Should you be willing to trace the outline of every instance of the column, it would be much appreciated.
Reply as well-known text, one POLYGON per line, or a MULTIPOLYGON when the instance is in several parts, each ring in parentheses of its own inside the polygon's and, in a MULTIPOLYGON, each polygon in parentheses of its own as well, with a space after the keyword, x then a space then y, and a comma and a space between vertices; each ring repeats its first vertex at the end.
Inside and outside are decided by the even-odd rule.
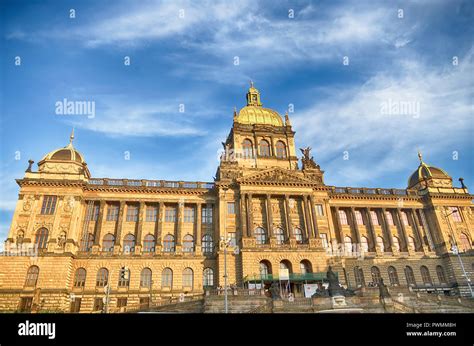
POLYGON ((269 238, 273 238, 274 237, 273 230, 273 224, 272 211, 271 200, 271 196, 272 195, 268 194, 266 196, 266 201, 267 229, 268 236, 269 238))
POLYGON ((308 232, 308 238, 314 238, 313 227, 313 219, 310 210, 309 201, 309 197, 308 195, 304 195, 303 198, 304 209, 305 217, 305 221, 307 225, 308 229, 307 234, 308 232))
POLYGON ((121 236, 123 220, 124 219, 123 216, 126 204, 125 201, 120 201, 119 211, 117 223, 116 227, 115 238, 115 246, 120 246, 121 242, 121 236))
POLYGON ((164 204, 163 202, 159 202, 158 211, 158 216, 157 223, 155 226, 155 241, 157 246, 161 246, 162 242, 162 234, 164 215, 164 204))
POLYGON ((417 244, 414 245, 419 247, 415 250, 421 249, 423 252, 424 248, 424 241, 421 230, 420 231, 420 226, 418 218, 416 214, 416 209, 411 209, 410 214, 410 216, 412 220, 412 222, 414 233, 417 239, 417 244))
POLYGON ((311 204, 311 211, 313 218, 313 224, 314 236, 317 238, 319 238, 319 234, 317 220, 317 214, 316 214, 314 198, 311 194, 309 203, 311 204))
POLYGON ((247 221, 248 227, 247 232, 248 230, 248 236, 251 237, 254 235, 252 234, 253 228, 253 219, 252 200, 252 194, 247 194, 247 221))
POLYGON ((361 244, 361 239, 357 221, 355 214, 355 207, 351 207, 350 209, 351 211, 351 215, 352 223, 355 235, 355 239, 358 244, 361 244))
POLYGON ((387 221, 386 216, 386 209, 384 208, 382 208, 382 214, 381 212, 383 226, 382 229, 385 230, 385 234, 388 239, 388 243, 390 251, 393 251, 392 246, 393 248, 393 242, 390 226, 387 221))
POLYGON ((371 239, 372 251, 376 252, 376 245, 377 247, 376 240, 376 234, 374 226, 372 220, 371 209, 367 207, 366 210, 366 214, 368 222, 369 229, 369 233, 371 237, 371 239))
POLYGON ((339 207, 336 206, 334 209, 335 211, 336 234, 336 238, 339 237, 339 239, 336 239, 341 243, 343 243, 342 227, 341 226, 339 215, 339 207))
POLYGON ((295 238, 294 233, 292 229, 291 215, 290 211, 289 202, 289 195, 285 195, 284 210, 285 208, 285 218, 287 237, 289 239, 293 239, 295 238))
POLYGON ((425 217, 423 209, 418 209, 423 225, 423 230, 426 235, 428 242, 430 250, 430 251, 434 251, 435 248, 433 240, 431 236, 430 229, 425 217))
POLYGON ((245 212, 246 195, 245 193, 241 193, 240 196, 240 226, 242 237, 248 237, 247 224, 247 220, 245 212))
POLYGON ((406 231, 406 230, 401 213, 401 209, 399 208, 396 209, 397 219, 398 223, 400 228, 404 243, 405 248, 407 252, 409 251, 408 248, 408 237, 406 231))
POLYGON ((176 246, 180 246, 181 245, 181 241, 182 231, 184 224, 184 203, 185 202, 181 203, 182 202, 178 203, 177 222, 176 241, 176 246))
POLYGON ((198 202, 196 205, 196 237, 195 242, 196 246, 201 246, 202 230, 202 203, 198 202))
POLYGON ((136 230, 135 235, 135 242, 136 246, 141 246, 142 233, 144 218, 145 218, 146 206, 145 202, 140 201, 139 204, 138 217, 138 221, 136 230))
MULTIPOLYGON (((98 218, 95 229, 93 245, 99 245, 100 243, 101 235, 101 231, 103 224, 106 202, 105 200, 101 200, 99 206, 99 213, 98 218)), ((84 231, 88 233, 88 229, 89 222, 91 215, 87 215, 89 211, 93 212, 93 208, 92 206, 92 210, 87 210, 90 208, 87 208, 86 213, 86 219, 85 223, 87 224, 87 228, 85 227, 84 226, 84 231)), ((82 237, 84 237, 86 233, 83 233, 82 237)), ((95 202, 89 201, 89 203, 93 203, 95 202)))
POLYGON ((310 222, 308 219, 307 210, 307 206, 304 194, 302 197, 302 206, 304 225, 304 240, 305 240, 309 239, 311 232, 310 225, 309 227, 310 222))

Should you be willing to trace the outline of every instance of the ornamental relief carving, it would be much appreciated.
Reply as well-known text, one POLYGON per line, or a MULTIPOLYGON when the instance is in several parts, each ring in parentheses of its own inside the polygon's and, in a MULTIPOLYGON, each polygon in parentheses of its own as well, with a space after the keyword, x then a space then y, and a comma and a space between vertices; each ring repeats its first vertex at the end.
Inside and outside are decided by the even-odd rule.
POLYGON ((73 164, 66 164, 62 163, 58 164, 52 163, 44 163, 46 164, 40 166, 39 169, 40 172, 44 172, 49 171, 47 172, 67 173, 81 173, 81 168, 73 164))
POLYGON ((33 204, 35 200, 35 197, 32 195, 30 195, 25 198, 24 197, 23 204, 23 211, 28 212, 28 213, 31 211, 33 204))
POLYGON ((74 207, 75 203, 75 199, 73 196, 69 196, 65 198, 65 200, 63 208, 64 212, 69 213, 71 213, 74 207))

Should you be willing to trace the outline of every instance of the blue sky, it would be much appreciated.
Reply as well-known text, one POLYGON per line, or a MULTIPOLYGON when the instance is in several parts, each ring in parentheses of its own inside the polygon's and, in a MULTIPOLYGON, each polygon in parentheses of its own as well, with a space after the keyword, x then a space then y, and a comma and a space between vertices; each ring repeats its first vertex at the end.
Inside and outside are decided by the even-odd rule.
POLYGON ((2 1, 0 37, 1 64, 0 215, 0 238, 6 238, 18 192, 14 178, 22 178, 29 158, 37 162, 49 151, 66 145, 72 126, 76 129, 75 147, 84 154, 93 177, 104 177, 212 181, 218 162, 218 152, 231 127, 233 107, 242 108, 250 79, 261 92, 263 105, 283 114, 291 103, 295 112, 290 114, 298 147, 311 146, 315 160, 325 171, 325 182, 331 185, 405 188, 408 177, 418 165, 417 150, 423 151, 425 161, 448 171, 456 181, 461 175, 468 186, 473 185, 473 146, 474 6, 472 1, 411 0, 407 1, 281 1, 127 1, 67 1, 2 1), (55 102, 65 99, 76 101, 95 101, 96 117, 55 114, 55 102), (385 105, 412 105, 408 112, 382 110, 385 105), (123 64, 126 56, 130 57, 130 66, 123 64), (15 65, 15 57, 21 57, 21 65, 15 65), (125 160, 125 152, 130 152, 130 160, 125 160), (75 10, 75 18, 70 18, 71 9, 75 10), (184 112, 179 112, 180 103, 184 105, 184 112))

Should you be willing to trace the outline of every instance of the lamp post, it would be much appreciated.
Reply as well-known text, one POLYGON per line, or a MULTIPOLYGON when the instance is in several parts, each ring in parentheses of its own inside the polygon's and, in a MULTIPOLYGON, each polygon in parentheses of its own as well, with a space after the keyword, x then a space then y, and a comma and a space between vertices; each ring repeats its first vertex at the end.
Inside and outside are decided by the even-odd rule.
POLYGON ((221 236, 220 240, 221 240, 220 244, 224 249, 224 300, 225 312, 227 315, 228 311, 228 306, 227 277, 227 247, 229 246, 230 240, 227 236, 226 223, 227 214, 227 210, 226 193, 228 189, 229 188, 225 187, 223 188, 224 194, 224 201, 225 205, 224 210, 224 236, 221 236))
POLYGON ((454 255, 455 254, 456 254, 460 263, 462 271, 463 271, 463 275, 466 279, 471 295, 472 298, 474 298, 474 294, 470 281, 471 281, 469 277, 468 276, 461 258, 458 247, 456 239, 449 219, 447 217, 451 215, 458 212, 457 208, 450 213, 448 214, 442 213, 445 218, 453 240, 454 244, 451 249, 454 255))

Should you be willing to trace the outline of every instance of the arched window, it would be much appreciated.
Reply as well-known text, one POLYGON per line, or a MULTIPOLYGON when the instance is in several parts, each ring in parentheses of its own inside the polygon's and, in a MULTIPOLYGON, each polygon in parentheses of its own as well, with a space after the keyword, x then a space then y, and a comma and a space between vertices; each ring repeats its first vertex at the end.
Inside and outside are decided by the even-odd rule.
POLYGON ((369 251, 368 239, 364 236, 362 236, 361 239, 361 247, 362 251, 366 253, 366 252, 370 252, 369 251))
POLYGON ((34 287, 36 286, 39 275, 39 267, 34 265, 29 267, 27 273, 25 283, 25 287, 34 287))
POLYGON ((91 233, 85 233, 83 236, 82 240, 81 238, 81 251, 86 252, 90 252, 92 248, 94 240, 94 235, 91 233))
POLYGON ((128 268, 124 267, 122 267, 119 272, 119 276, 118 287, 129 287, 130 281, 130 271, 128 268))
POLYGON ((352 241, 351 237, 347 236, 344 237, 345 252, 348 253, 352 253, 352 241))
POLYGON ((194 240, 193 236, 188 234, 183 239, 183 249, 182 247, 183 252, 187 252, 187 253, 195 251, 194 250, 194 240))
POLYGON ((171 288, 172 286, 173 277, 173 273, 171 269, 169 268, 165 268, 162 272, 162 287, 171 288))
POLYGON ((392 251, 395 250, 399 252, 400 250, 400 246, 399 239, 396 237, 391 238, 393 239, 393 247, 392 251))
POLYGON ((384 246, 384 242, 382 237, 378 236, 376 239, 378 249, 382 252, 384 252, 385 248, 384 246))
POLYGON ((259 152, 260 156, 269 157, 270 155, 270 147, 268 141, 264 140, 261 140, 259 144, 259 152))
POLYGON ((405 273, 406 281, 408 286, 412 286, 416 285, 416 283, 413 270, 410 266, 406 266, 405 269, 405 273))
POLYGON ((202 237, 202 250, 204 254, 212 254, 213 250, 213 240, 211 235, 209 234, 207 234, 202 237))
POLYGON ((399 281, 397 272, 395 267, 391 266, 389 266, 388 269, 388 274, 391 286, 397 286, 399 285, 399 281))
POLYGON ((302 274, 305 274, 312 273, 312 267, 311 263, 307 260, 302 260, 300 263, 300 270, 302 274))
POLYGON ((265 278, 268 277, 266 276, 272 273, 271 266, 270 262, 266 261, 267 260, 262 260, 259 264, 260 277, 265 278))
POLYGON ((114 251, 113 250, 115 239, 113 235, 109 233, 110 234, 106 234, 103 238, 103 242, 102 247, 103 247, 103 251, 110 252, 114 251))
POLYGON ((168 234, 164 237, 163 242, 163 252, 174 252, 175 250, 175 245, 174 236, 170 234, 168 234))
POLYGON ((135 236, 131 234, 127 234, 124 238, 123 244, 125 253, 133 253, 135 249, 135 236))
POLYGON ((244 158, 248 159, 249 158, 253 158, 253 145, 251 141, 249 139, 245 139, 242 143, 243 157, 244 158))
POLYGON ((441 284, 446 284, 447 282, 445 273, 444 268, 440 265, 439 264, 436 268, 436 269, 438 280, 440 283, 441 284))
POLYGON ((302 231, 299 227, 295 227, 294 230, 294 235, 297 243, 299 244, 303 243, 303 235, 302 231))
POLYGON ((281 141, 277 141, 276 146, 276 154, 277 158, 286 158, 286 145, 281 141))
POLYGON ((104 287, 107 285, 108 281, 108 270, 105 268, 100 268, 97 274, 96 281, 96 287, 104 287))
POLYGON ((140 287, 149 288, 151 288, 152 284, 152 272, 150 268, 147 267, 142 269, 140 277, 140 287))
POLYGON ((256 243, 259 245, 265 244, 266 242, 266 236, 265 231, 263 228, 259 227, 258 226, 255 230, 256 243))
POLYGON ((148 234, 144 237, 143 246, 143 252, 146 253, 154 253, 155 251, 155 238, 153 235, 149 234, 148 234))
POLYGON ((409 236, 408 239, 408 246, 410 250, 414 251, 416 250, 415 241, 413 237, 409 236))
POLYGON ((193 288, 193 270, 190 268, 186 268, 183 270, 182 279, 182 286, 188 288, 193 288))
POLYGON ((426 285, 432 285, 432 281, 431 276, 427 267, 425 266, 421 266, 420 269, 421 274, 423 282, 426 285))
POLYGON ((340 220, 341 225, 348 225, 348 222, 347 215, 346 211, 342 210, 338 210, 339 222, 340 220))
POLYGON ((47 229, 45 228, 40 228, 36 233, 35 242, 35 244, 39 250, 48 248, 47 247, 48 235, 49 233, 47 229))
POLYGON ((372 282, 379 285, 381 277, 379 268, 375 266, 374 265, 371 269, 372 282))
POLYGON ((274 234, 276 238, 276 243, 279 244, 283 244, 285 242, 285 238, 283 229, 279 227, 278 227, 274 229, 274 234))
POLYGON ((280 263, 280 269, 288 269, 288 272, 291 273, 292 273, 292 267, 291 262, 290 262, 287 260, 282 260, 280 263))
POLYGON ((390 211, 386 211, 385 213, 387 222, 389 226, 394 226, 394 222, 392 213, 390 211))
POLYGON ((471 249, 471 245, 469 239, 467 235, 463 233, 461 233, 460 236, 461 249, 459 250, 467 251, 471 249))
POLYGON ((365 286, 365 281, 363 271, 359 266, 355 266, 357 267, 354 267, 354 274, 357 287, 365 286))
POLYGON ((203 272, 203 286, 206 287, 210 287, 214 286, 214 273, 213 269, 209 268, 205 268, 203 272))
POLYGON ((86 276, 86 270, 83 268, 78 268, 75 273, 74 282, 74 287, 83 287, 85 286, 86 276))

